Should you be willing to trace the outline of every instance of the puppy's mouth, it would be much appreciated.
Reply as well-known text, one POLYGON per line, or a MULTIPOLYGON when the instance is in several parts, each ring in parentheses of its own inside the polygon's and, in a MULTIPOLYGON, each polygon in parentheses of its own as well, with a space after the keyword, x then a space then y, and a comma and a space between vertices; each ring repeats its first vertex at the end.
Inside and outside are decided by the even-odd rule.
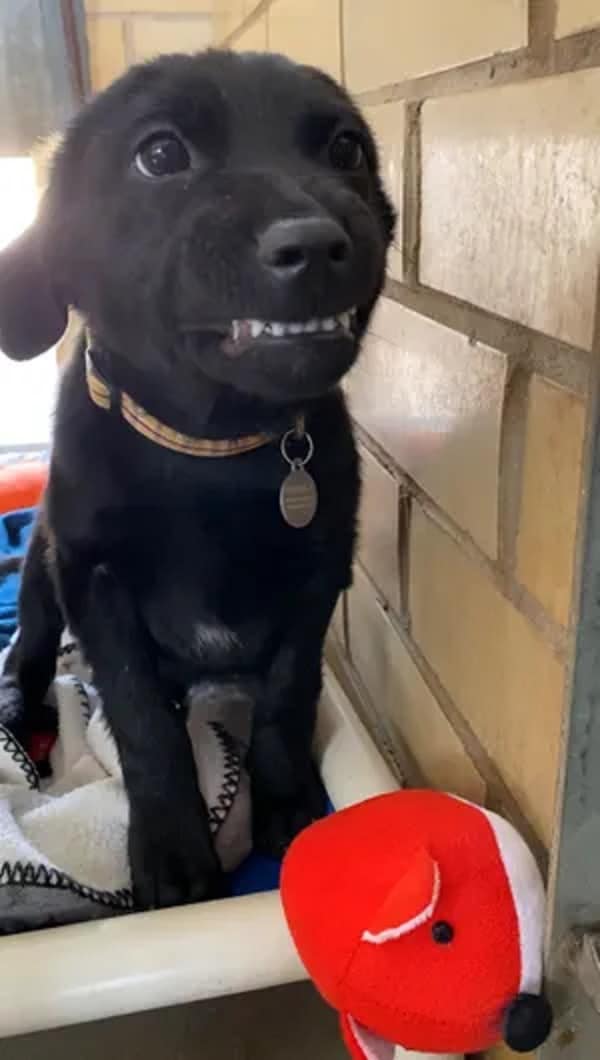
POLYGON ((272 319, 237 318, 228 323, 208 322, 182 328, 186 354, 191 355, 201 371, 215 380, 264 399, 277 402, 318 397, 337 385, 353 364, 358 352, 359 341, 368 315, 361 306, 326 316, 299 320, 280 321, 272 319))
POLYGON ((312 318, 307 321, 288 322, 254 319, 238 319, 234 320, 222 344, 223 351, 230 356, 239 356, 252 346, 268 346, 283 342, 296 343, 306 338, 315 341, 338 339, 354 340, 356 329, 356 309, 352 309, 324 318, 312 318))

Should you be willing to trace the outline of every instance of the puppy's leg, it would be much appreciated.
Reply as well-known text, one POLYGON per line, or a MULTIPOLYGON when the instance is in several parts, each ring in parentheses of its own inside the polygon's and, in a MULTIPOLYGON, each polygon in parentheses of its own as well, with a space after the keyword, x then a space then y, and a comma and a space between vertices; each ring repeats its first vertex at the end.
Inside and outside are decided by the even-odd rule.
MULTIPOLYGON (((93 568, 84 597, 84 606, 74 600, 77 616, 74 625, 102 696, 104 712, 116 740, 130 805, 129 854, 135 900, 143 908, 165 907, 219 896, 222 892, 221 872, 210 832, 207 809, 199 789, 195 764, 182 712, 178 712, 160 687, 152 657, 152 649, 128 594, 107 566, 93 568)), ((81 576, 73 577, 66 571, 65 585, 82 586, 81 576)), ((65 587, 66 602, 71 594, 65 587)))
POLYGON ((53 582, 50 573, 46 539, 40 524, 35 527, 24 563, 19 603, 19 628, 18 637, 9 650, 3 673, 0 677, 0 723, 10 729, 22 741, 34 722, 35 713, 40 707, 55 673, 57 652, 64 623, 53 582))
POLYGON ((277 857, 281 856, 295 835, 324 812, 326 797, 312 760, 312 749, 317 707, 322 685, 322 659, 323 643, 340 588, 323 586, 307 591, 294 605, 295 616, 271 665, 255 710, 249 765, 252 783, 255 847, 265 853, 277 857))

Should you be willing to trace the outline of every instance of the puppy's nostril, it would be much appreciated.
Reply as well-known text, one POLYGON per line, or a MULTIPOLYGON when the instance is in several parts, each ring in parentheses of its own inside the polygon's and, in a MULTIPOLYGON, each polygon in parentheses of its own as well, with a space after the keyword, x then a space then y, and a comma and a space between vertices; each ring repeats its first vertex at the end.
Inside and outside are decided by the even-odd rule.
POLYGON ((342 270, 348 266, 352 257, 353 247, 352 242, 342 226, 332 218, 325 216, 310 216, 298 218, 286 218, 273 222, 259 235, 257 243, 258 258, 265 268, 277 274, 280 281, 287 280, 292 281, 301 275, 316 270, 324 278, 328 272, 342 270))
POLYGON ((291 245, 289 246, 284 246, 275 251, 273 255, 273 265, 279 269, 292 269, 297 270, 306 264, 306 255, 302 248, 298 246, 291 245))

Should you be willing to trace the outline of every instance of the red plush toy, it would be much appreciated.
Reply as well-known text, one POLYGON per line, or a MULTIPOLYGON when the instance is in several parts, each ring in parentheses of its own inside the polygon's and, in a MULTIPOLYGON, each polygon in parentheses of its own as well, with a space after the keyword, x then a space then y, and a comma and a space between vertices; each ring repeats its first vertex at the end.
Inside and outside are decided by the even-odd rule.
POLYGON ((514 828, 501 817, 455 797, 437 792, 407 790, 369 800, 316 823, 300 835, 287 854, 282 873, 282 898, 288 923, 302 961, 325 999, 340 1012, 343 1036, 354 1060, 393 1060, 395 1043, 418 1052, 463 1053, 487 1049, 503 1038, 512 1049, 523 1052, 537 1048, 548 1036, 553 1018, 549 1003, 540 995, 545 897, 542 879, 532 854, 514 828))
POLYGON ((34 507, 38 505, 45 488, 48 476, 48 463, 41 461, 26 461, 8 465, 0 468, 0 514, 17 510, 34 507))

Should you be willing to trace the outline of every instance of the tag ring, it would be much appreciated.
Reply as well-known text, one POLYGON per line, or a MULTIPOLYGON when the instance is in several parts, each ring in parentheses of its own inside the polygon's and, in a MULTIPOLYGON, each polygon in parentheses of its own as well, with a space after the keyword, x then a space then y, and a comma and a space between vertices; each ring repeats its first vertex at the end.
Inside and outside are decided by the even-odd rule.
POLYGON ((281 443, 281 453, 286 462, 293 468, 303 468, 310 462, 314 454, 314 443, 310 434, 305 432, 302 437, 306 442, 308 447, 307 454, 302 458, 294 458, 289 455, 288 450, 289 442, 293 436, 298 441, 298 435, 296 429, 292 428, 283 437, 281 443))

